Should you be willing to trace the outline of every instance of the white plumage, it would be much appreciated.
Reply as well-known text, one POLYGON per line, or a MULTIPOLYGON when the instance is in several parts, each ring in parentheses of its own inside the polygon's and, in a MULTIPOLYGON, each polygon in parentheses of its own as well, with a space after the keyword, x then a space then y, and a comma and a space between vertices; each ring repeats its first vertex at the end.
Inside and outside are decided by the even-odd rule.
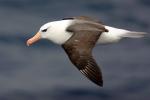
MULTIPOLYGON (((61 21, 56 21, 50 22, 42 26, 39 31, 41 33, 41 37, 44 38, 46 38, 50 40, 55 43, 60 44, 60 45, 64 43, 71 37, 72 33, 66 31, 66 29, 70 24, 71 26, 72 20, 59 20, 61 21), (47 29, 47 32, 42 32, 42 30, 45 30, 43 29, 47 29)), ((146 33, 142 32, 134 32, 122 29, 112 27, 108 26, 105 26, 105 28, 109 31, 107 32, 103 32, 97 42, 97 44, 101 44, 112 43, 118 42, 121 39, 125 37, 136 38, 144 37, 142 36, 146 33)))
POLYGON ((44 38, 46 38, 57 44, 61 44, 60 45, 64 43, 70 38, 72 34, 66 31, 66 28, 73 22, 70 20, 63 20, 59 21, 56 21, 50 22, 46 24, 41 27, 39 32, 42 32, 41 37, 44 38), (46 29, 47 29, 47 32, 43 32, 41 31, 45 29, 46 29))

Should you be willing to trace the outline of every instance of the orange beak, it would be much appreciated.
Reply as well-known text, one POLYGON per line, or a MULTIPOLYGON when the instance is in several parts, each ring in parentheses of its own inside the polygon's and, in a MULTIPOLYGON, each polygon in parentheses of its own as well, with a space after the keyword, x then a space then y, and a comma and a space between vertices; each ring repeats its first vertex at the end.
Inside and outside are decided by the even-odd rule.
POLYGON ((38 32, 39 33, 35 33, 37 34, 31 38, 27 40, 27 43, 26 41, 27 46, 29 46, 36 42, 41 38, 41 34, 38 32))

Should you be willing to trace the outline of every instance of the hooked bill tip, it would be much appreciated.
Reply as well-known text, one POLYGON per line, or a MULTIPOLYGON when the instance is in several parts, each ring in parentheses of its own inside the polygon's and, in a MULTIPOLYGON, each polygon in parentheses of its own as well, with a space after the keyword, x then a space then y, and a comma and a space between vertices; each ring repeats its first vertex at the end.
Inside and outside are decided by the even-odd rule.
POLYGON ((28 39, 26 43, 27 45, 28 46, 29 46, 38 41, 41 37, 40 33, 36 33, 38 34, 35 34, 32 38, 28 39))
POLYGON ((26 45, 29 46, 31 45, 31 41, 30 40, 31 39, 27 40, 26 45))

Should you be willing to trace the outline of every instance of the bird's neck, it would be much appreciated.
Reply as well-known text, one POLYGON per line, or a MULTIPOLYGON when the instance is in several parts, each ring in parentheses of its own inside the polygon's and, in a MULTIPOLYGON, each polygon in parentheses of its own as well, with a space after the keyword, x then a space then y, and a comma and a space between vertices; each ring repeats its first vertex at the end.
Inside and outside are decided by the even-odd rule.
POLYGON ((59 21, 55 21, 51 23, 53 24, 50 30, 51 32, 50 31, 50 36, 48 36, 49 38, 48 39, 55 43, 60 45, 65 43, 72 35, 72 34, 66 31, 66 28, 70 25, 72 21, 70 20, 63 20, 59 21))

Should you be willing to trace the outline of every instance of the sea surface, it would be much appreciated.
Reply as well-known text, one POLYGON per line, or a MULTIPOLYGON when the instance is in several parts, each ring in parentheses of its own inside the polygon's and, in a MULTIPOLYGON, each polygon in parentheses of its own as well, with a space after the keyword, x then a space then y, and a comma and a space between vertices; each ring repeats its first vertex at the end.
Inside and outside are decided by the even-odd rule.
POLYGON ((124 39, 118 43, 114 44, 102 45, 98 45, 94 48, 93 53, 94 57, 99 65, 103 73, 104 85, 103 87, 99 87, 92 83, 79 72, 71 63, 68 58, 61 46, 56 45, 47 40, 41 40, 37 43, 30 47, 26 47, 26 40, 31 37, 39 30, 40 26, 50 21, 59 20, 65 17, 68 17, 84 15, 99 19, 100 20, 107 25, 130 30, 135 31, 142 31, 150 33, 150 0, 0 0, 0 100, 150 100, 150 36, 148 33, 147 37, 139 39, 124 39))

